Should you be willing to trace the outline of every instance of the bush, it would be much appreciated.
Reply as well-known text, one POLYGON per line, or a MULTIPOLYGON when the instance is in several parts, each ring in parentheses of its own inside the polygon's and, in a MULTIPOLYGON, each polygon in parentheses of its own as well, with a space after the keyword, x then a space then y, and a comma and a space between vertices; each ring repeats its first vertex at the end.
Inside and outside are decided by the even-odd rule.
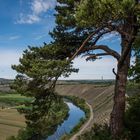
POLYGON ((127 131, 130 132, 131 136, 131 140, 140 140, 140 94, 136 94, 138 95, 133 96, 128 99, 128 108, 125 114, 125 126, 127 131))
POLYGON ((79 137, 79 140, 112 140, 111 134, 110 133, 109 128, 107 124, 101 125, 95 124, 93 128, 88 132, 87 132, 79 137))

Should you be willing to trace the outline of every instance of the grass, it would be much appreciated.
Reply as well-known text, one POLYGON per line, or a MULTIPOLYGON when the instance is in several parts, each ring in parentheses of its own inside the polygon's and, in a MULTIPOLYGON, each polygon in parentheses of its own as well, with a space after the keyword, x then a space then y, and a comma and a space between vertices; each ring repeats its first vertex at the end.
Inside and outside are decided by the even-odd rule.
POLYGON ((15 94, 11 93, 13 94, 7 93, 9 94, 0 93, 0 103, 1 105, 5 104, 7 106, 14 106, 23 104, 25 102, 29 102, 33 99, 32 98, 28 98, 24 96, 22 96, 18 94, 15 94))
POLYGON ((31 101, 33 99, 29 98, 28 98, 24 96, 18 95, 20 94, 12 93, 14 92, 8 93, 0 92, 0 104, 1 108, 3 108, 4 109, 0 109, 0 140, 4 140, 8 137, 12 135, 17 135, 18 130, 25 127, 26 126, 25 124, 25 120, 24 116, 19 114, 16 109, 9 109, 9 107, 18 106, 24 103, 25 102, 31 101))
POLYGON ((134 95, 138 93, 139 93, 140 89, 140 84, 138 83, 136 83, 132 81, 128 81, 127 86, 127 94, 130 96, 134 95))

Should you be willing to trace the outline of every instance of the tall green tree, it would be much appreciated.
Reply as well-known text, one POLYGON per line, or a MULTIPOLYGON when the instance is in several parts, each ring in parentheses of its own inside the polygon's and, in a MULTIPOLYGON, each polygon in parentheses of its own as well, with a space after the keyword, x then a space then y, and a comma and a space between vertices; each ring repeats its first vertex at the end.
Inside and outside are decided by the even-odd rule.
POLYGON ((62 75, 66 77, 72 72, 70 71, 75 71, 77 70, 72 68, 72 63, 68 63, 66 59, 62 58, 62 56, 58 49, 57 51, 56 46, 55 46, 51 44, 49 45, 45 44, 44 46, 40 48, 34 47, 29 47, 29 49, 25 50, 23 54, 22 58, 20 58, 20 64, 18 65, 13 65, 12 68, 18 72, 18 75, 17 75, 12 87, 19 93, 22 95, 31 97, 33 98, 32 102, 26 102, 24 103, 24 107, 19 109, 19 112, 24 114, 26 121, 27 126, 25 132, 23 131, 19 137, 23 135, 24 136, 23 139, 24 140, 28 137, 28 139, 33 139, 35 140, 42 139, 42 137, 50 135, 52 132, 52 130, 55 130, 57 125, 65 118, 62 118, 66 115, 67 111, 67 109, 63 106, 65 106, 62 100, 57 94, 55 90, 55 87, 57 79, 62 75), (62 107, 64 110, 61 112, 62 107), (57 115, 59 114, 60 116, 57 115))
POLYGON ((20 65, 13 65, 12 68, 18 72, 18 74, 13 85, 13 88, 23 95, 33 97, 34 99, 32 103, 25 104, 26 108, 31 108, 30 110, 24 109, 20 109, 20 112, 25 114, 28 129, 29 128, 37 128, 32 131, 38 131, 42 129, 38 127, 43 120, 48 114, 52 109, 50 109, 52 105, 56 100, 58 96, 55 91, 55 87, 57 79, 62 75, 67 77, 71 72, 75 72, 78 70, 72 68, 72 62, 66 60, 70 58, 82 42, 88 35, 90 33, 89 29, 83 31, 82 28, 76 27, 76 21, 73 15, 74 11, 74 0, 71 1, 59 0, 59 5, 56 6, 56 12, 57 10, 56 19, 56 27, 52 33, 50 33, 53 39, 54 39, 49 45, 45 44, 42 48, 33 47, 29 47, 29 49, 24 51, 23 56, 20 60, 20 65))
POLYGON ((117 67, 117 74, 113 68, 113 72, 116 76, 114 103, 113 109, 111 114, 110 123, 110 127, 112 134, 115 138, 121 135, 123 131, 124 125, 124 121, 125 104, 126 82, 127 82, 128 70, 130 65, 130 61, 132 46, 137 36, 140 23, 140 4, 138 0, 81 0, 76 12, 76 16, 77 22, 80 27, 89 27, 93 28, 93 33, 91 33, 89 38, 87 41, 95 39, 95 41, 92 45, 87 47, 83 45, 80 50, 80 53, 87 53, 88 57, 87 59, 96 59, 100 56, 110 55, 114 57, 117 61, 118 62, 117 67), (101 38, 102 34, 111 33, 116 32, 120 34, 121 38, 121 53, 119 54, 116 50, 109 48, 109 46, 102 44, 104 45, 97 45, 97 41, 101 38), (105 51, 103 52, 105 53, 94 53, 94 50, 98 50, 96 49, 105 51))

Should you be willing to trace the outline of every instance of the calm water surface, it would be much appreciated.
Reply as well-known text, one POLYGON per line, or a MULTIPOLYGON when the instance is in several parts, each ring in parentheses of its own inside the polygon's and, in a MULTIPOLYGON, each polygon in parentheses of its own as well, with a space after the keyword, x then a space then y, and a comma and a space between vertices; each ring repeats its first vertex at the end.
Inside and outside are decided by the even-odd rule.
POLYGON ((66 133, 70 133, 70 132, 74 127, 75 125, 79 123, 80 119, 85 117, 85 115, 84 111, 83 111, 78 107, 73 104, 74 103, 68 102, 64 102, 68 105, 69 109, 69 114, 68 119, 64 121, 61 125, 59 125, 55 133, 47 138, 46 140, 58 140, 66 133))

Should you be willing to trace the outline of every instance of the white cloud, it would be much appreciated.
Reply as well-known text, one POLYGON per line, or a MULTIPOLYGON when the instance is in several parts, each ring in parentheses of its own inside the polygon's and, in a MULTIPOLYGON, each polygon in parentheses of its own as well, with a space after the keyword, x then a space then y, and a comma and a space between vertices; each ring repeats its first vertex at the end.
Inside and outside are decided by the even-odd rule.
POLYGON ((9 78, 7 79, 11 78, 13 79, 16 75, 17 74, 13 69, 12 71, 11 65, 15 64, 19 64, 19 59, 22 55, 22 52, 21 51, 5 50, 1 50, 0 53, 0 78, 9 78))
POLYGON ((20 38, 20 36, 16 35, 15 36, 11 36, 10 35, 9 40, 15 40, 20 38))
POLYGON ((40 21, 41 21, 41 14, 46 12, 50 9, 53 9, 56 5, 57 1, 56 3, 56 0, 32 0, 30 6, 29 12, 30 10, 30 12, 26 14, 24 13, 20 13, 19 18, 17 21, 17 23, 22 24, 31 24, 36 23, 40 21))
MULTIPOLYGON (((69 78, 65 78, 68 79, 101 79, 103 75, 104 80, 105 79, 114 79, 115 77, 115 76, 112 71, 112 70, 114 67, 116 71, 117 70, 116 65, 117 67, 117 63, 116 60, 111 57, 105 57, 105 58, 94 61, 95 62, 89 61, 85 61, 85 58, 76 58, 74 61, 74 66, 75 68, 79 68, 79 72, 77 73, 72 73, 69 78)), ((60 79, 64 79, 62 76, 60 79)))
POLYGON ((25 15, 22 13, 21 13, 19 18, 17 22, 17 23, 22 24, 32 24, 40 21, 40 19, 37 15, 33 15, 29 14, 30 15, 25 15))
POLYGON ((35 40, 39 40, 47 36, 49 34, 44 34, 40 35, 39 34, 36 38, 35 36, 35 40))
POLYGON ((38 15, 43 12, 45 12, 50 9, 55 7, 56 3, 56 0, 34 0, 31 4, 31 8, 34 14, 38 15))
POLYGON ((8 51, 1 51, 0 54, 0 65, 1 67, 5 67, 6 66, 11 67, 12 64, 18 64, 19 61, 18 61, 21 56, 22 56, 22 52, 18 52, 14 51, 10 50, 12 51, 8 50, 10 51, 6 50, 8 51))

